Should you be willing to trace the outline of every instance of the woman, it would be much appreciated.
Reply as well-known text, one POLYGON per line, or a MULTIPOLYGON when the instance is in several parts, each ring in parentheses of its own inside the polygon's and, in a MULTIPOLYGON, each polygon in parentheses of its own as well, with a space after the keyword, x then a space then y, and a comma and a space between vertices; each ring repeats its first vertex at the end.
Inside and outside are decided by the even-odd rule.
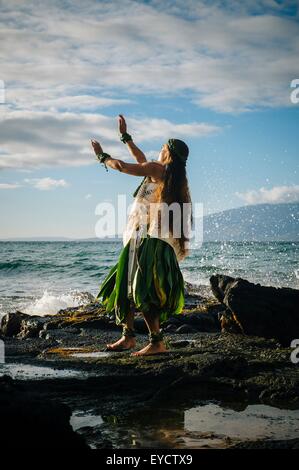
POLYGON ((142 182, 134 193, 134 202, 123 238, 123 247, 116 265, 112 268, 102 284, 97 297, 106 307, 106 312, 115 312, 116 322, 124 327, 121 338, 113 344, 108 344, 106 350, 113 351, 129 350, 136 347, 134 327, 134 313, 136 309, 142 312, 149 331, 149 344, 131 355, 139 356, 162 353, 167 351, 160 326, 172 315, 181 313, 184 305, 184 286, 183 277, 178 262, 184 259, 188 253, 186 229, 190 228, 192 220, 191 202, 186 174, 186 163, 189 151, 187 146, 182 140, 170 139, 162 148, 157 161, 148 162, 143 152, 136 146, 128 133, 124 117, 119 115, 119 130, 122 142, 127 145, 130 152, 138 163, 132 164, 116 159, 103 152, 101 145, 92 139, 92 146, 99 161, 109 168, 131 175, 144 177, 142 182), (166 214, 165 207, 177 209, 169 211, 167 231, 163 230, 165 219, 161 214, 166 214))

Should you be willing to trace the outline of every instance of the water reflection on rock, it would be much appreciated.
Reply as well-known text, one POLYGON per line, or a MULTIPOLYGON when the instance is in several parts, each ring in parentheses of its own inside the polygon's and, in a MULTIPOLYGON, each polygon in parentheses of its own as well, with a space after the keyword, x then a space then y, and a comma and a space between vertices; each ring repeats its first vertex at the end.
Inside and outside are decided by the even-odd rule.
POLYGON ((106 447, 117 448, 225 448, 239 442, 262 439, 283 440, 295 438, 299 438, 299 410, 285 410, 261 404, 247 406, 238 404, 226 406, 214 403, 201 403, 203 404, 187 409, 182 407, 178 409, 162 407, 144 409, 142 413, 134 412, 126 416, 101 416, 102 423, 99 422, 99 418, 91 415, 84 418, 84 424, 90 427, 78 429, 84 435, 91 446, 95 448, 102 447, 104 441, 106 447))

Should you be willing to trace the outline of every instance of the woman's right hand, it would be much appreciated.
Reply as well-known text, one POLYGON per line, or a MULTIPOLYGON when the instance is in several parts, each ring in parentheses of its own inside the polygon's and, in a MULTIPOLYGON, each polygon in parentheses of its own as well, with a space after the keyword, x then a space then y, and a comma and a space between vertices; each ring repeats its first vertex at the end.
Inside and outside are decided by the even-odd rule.
POLYGON ((103 150, 101 146, 98 141, 97 141, 93 139, 92 138, 91 143, 93 148, 96 155, 97 155, 103 152, 103 150))
POLYGON ((119 133, 122 134, 127 132, 127 127, 125 119, 123 116, 124 115, 119 115, 118 120, 119 129, 119 133))

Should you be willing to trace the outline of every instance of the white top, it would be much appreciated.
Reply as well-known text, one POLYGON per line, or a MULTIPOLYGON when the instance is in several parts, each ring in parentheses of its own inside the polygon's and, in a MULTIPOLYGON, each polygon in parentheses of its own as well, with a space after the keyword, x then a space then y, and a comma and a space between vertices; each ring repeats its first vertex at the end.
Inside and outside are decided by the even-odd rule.
MULTIPOLYGON (((188 253, 188 248, 182 254, 179 243, 179 239, 175 237, 175 232, 172 236, 168 229, 168 205, 160 205, 156 203, 154 194, 157 188, 158 184, 150 181, 148 176, 141 186, 134 200, 129 214, 126 228, 123 234, 123 244, 126 245, 131 238, 136 239, 135 248, 138 246, 142 237, 147 235, 163 240, 169 244, 174 248, 176 255, 178 261, 182 261, 188 253), (159 211, 161 215, 160 222, 158 217, 159 211), (165 219, 163 216, 165 213, 165 219)), ((180 207, 178 211, 174 210, 173 215, 173 226, 181 228, 181 218, 182 216, 180 207)))

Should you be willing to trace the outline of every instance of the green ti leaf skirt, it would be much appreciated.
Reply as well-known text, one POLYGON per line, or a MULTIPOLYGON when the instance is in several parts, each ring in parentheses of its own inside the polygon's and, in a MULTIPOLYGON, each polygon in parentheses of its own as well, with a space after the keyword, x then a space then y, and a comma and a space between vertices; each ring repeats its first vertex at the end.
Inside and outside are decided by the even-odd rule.
POLYGON ((133 274, 131 295, 128 295, 128 268, 130 241, 123 247, 119 256, 118 261, 112 268, 102 283, 97 298, 106 307, 106 311, 115 313, 116 320, 116 324, 122 323, 130 310, 132 301, 135 308, 144 313, 148 313, 159 316, 161 324, 167 320, 170 315, 176 315, 182 312, 184 305, 184 280, 173 247, 166 242, 160 239, 148 236, 142 239, 137 249, 137 266, 133 274))

